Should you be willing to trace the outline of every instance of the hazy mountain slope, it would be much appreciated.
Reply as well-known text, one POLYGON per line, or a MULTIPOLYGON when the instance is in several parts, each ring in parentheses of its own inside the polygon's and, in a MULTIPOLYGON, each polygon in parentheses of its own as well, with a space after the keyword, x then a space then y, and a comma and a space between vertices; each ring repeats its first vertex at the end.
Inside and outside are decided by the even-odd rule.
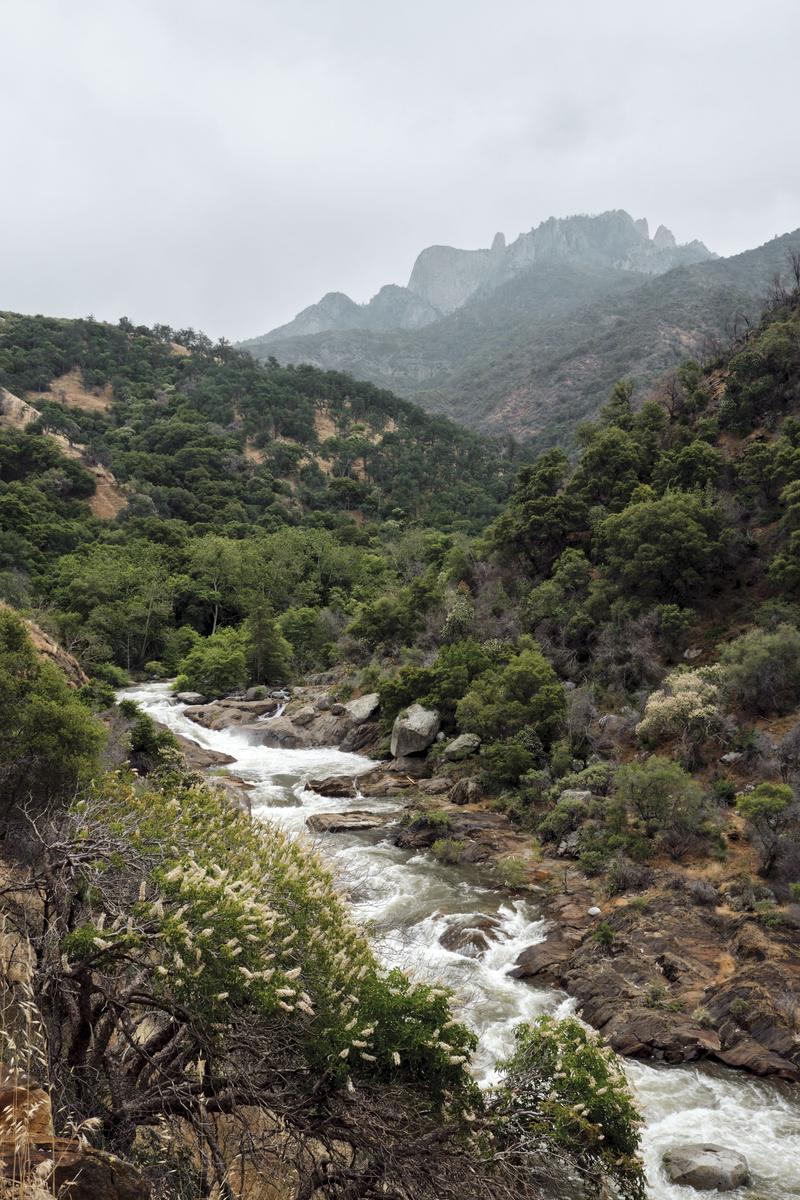
MULTIPOLYGON (((541 445, 565 441, 577 421, 597 411, 618 377, 633 377, 641 389, 665 371, 688 357, 701 356, 746 320, 756 321, 775 275, 786 271, 789 249, 800 245, 800 229, 741 255, 676 269, 642 283, 640 279, 618 288, 561 314, 523 313, 517 323, 506 328, 504 354, 500 357, 479 351, 439 389, 415 393, 417 401, 485 430, 536 438, 541 445)), ((475 314, 477 324, 488 323, 481 312, 475 314)), ((525 280, 517 280, 518 293, 525 280)))
MULTIPOLYGON (((788 249, 800 241, 800 231, 728 259, 692 261, 695 249, 683 246, 688 264, 655 274, 660 251, 650 251, 650 273, 630 268, 641 263, 630 259, 621 266, 608 265, 620 248, 614 239, 603 263, 581 243, 564 257, 552 252, 501 282, 487 282, 451 313, 416 330, 329 330, 301 337, 270 339, 268 348, 258 339, 246 344, 256 356, 270 354, 285 362, 309 362, 371 380, 468 425, 496 433, 509 433, 547 443, 567 440, 577 421, 597 410, 616 378, 632 375, 642 387, 683 358, 701 353, 705 344, 726 335, 743 315, 755 320, 774 274, 785 269, 788 249), (576 261, 582 254, 593 262, 576 261)), ((650 246, 671 236, 660 229, 650 246)))

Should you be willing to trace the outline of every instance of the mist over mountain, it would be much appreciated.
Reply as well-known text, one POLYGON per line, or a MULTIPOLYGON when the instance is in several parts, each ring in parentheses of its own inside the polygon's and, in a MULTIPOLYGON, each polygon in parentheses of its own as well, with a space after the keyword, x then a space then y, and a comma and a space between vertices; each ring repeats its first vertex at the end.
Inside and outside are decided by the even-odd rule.
POLYGON ((644 387, 664 371, 730 331, 736 323, 758 317, 771 278, 785 267, 787 250, 797 239, 793 234, 728 259, 717 258, 701 241, 680 245, 662 224, 651 238, 647 221, 618 210, 592 216, 553 217, 508 244, 499 232, 488 248, 473 250, 431 245, 419 254, 406 287, 386 286, 367 304, 359 305, 340 293, 330 293, 286 325, 241 344, 258 357, 345 371, 412 398, 427 408, 489 433, 509 433, 545 444, 567 440, 576 422, 598 410, 615 379, 629 375, 644 387))

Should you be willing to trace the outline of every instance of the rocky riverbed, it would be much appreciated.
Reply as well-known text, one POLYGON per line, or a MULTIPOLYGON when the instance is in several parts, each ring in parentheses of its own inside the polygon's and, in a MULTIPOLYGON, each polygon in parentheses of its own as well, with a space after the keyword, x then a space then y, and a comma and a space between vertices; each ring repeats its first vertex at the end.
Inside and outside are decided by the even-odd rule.
MULTIPOLYGON (((547 922, 547 937, 522 951, 510 970, 513 976, 562 988, 577 1000, 583 1018, 600 1030, 618 1053, 670 1064, 707 1058, 759 1074, 800 1081, 800 937, 792 926, 764 927, 755 914, 731 909, 722 890, 676 868, 655 872, 647 889, 609 902, 598 879, 588 880, 568 858, 536 858, 530 837, 516 829, 504 814, 487 809, 481 800, 476 753, 480 742, 470 734, 438 745, 439 717, 415 704, 395 723, 388 748, 378 726, 379 697, 373 693, 340 703, 322 685, 294 688, 289 698, 278 692, 186 706, 184 716, 211 731, 233 729, 254 746, 290 751, 335 745, 343 752, 367 754, 389 749, 392 756, 371 770, 313 780, 310 785, 317 794, 336 798, 379 797, 397 801, 394 813, 314 813, 307 822, 313 832, 341 832, 379 828, 402 850, 426 850, 445 841, 457 849, 459 863, 478 865, 495 887, 507 877, 503 864, 513 861, 517 884, 509 893, 533 896, 547 922)), ((229 790, 246 804, 245 781, 228 781, 229 790)))
MULTIPOLYGON (((448 756, 449 743, 434 740, 435 751, 371 763, 363 754, 310 745, 288 749, 253 739, 243 726, 287 719, 306 708, 298 728, 314 738, 316 721, 330 713, 323 689, 303 689, 303 695, 279 698, 275 713, 253 721, 224 718, 221 729, 187 718, 187 707, 176 705, 161 683, 132 692, 151 715, 205 753, 235 760, 206 767, 213 775, 236 773, 254 817, 312 837, 336 870, 356 916, 370 931, 379 954, 388 962, 453 987, 459 1013, 480 1033, 475 1068, 480 1078, 491 1082, 494 1063, 510 1051, 515 1025, 541 1013, 571 1011, 577 1005, 627 1056, 627 1071, 646 1119, 642 1142, 651 1194, 659 1200, 680 1200, 690 1180, 671 1176, 664 1155, 681 1147, 683 1167, 709 1169, 708 1146, 744 1153, 751 1183, 731 1185, 721 1179, 713 1188, 734 1186, 741 1199, 796 1200, 800 1195, 800 1121, 792 1055, 775 1049, 776 1018, 749 1022, 743 1004, 734 1004, 730 1033, 715 1028, 713 1015, 698 1011, 697 1000, 743 982, 743 972, 773 958, 772 944, 763 960, 748 958, 752 927, 771 940, 775 930, 761 930, 752 915, 729 909, 723 888, 687 877, 679 889, 672 872, 656 873, 645 893, 608 900, 600 880, 588 880, 569 859, 536 859, 530 838, 480 800, 475 746, 448 756), (461 846, 456 866, 438 860, 433 847, 442 838, 461 846), (755 1041, 757 1054, 733 1071, 722 1055, 749 1050, 755 1041), (514 886, 506 880, 509 863, 514 867, 514 886)), ((335 711, 343 735, 369 724, 374 732, 373 753, 389 751, 375 720, 359 721, 335 711)), ((791 981, 792 946, 775 959, 791 981)), ((783 993, 775 979, 776 1009, 783 993)))

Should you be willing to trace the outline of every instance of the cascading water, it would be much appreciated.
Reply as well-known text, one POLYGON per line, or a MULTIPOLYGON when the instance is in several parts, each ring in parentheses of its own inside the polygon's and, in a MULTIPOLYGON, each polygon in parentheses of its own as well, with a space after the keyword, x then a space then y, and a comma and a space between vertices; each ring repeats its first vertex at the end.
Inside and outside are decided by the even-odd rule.
MULTIPOLYGON (((491 1082, 495 1063, 512 1049, 514 1026, 545 1012, 560 1014, 572 1011, 572 1002, 563 994, 510 979, 507 972, 522 948, 544 937, 544 923, 533 906, 480 885, 469 871, 443 866, 429 855, 399 850, 377 830, 365 834, 340 833, 316 839, 320 851, 334 864, 357 919, 370 929, 377 953, 391 965, 399 965, 416 976, 439 980, 455 991, 459 1013, 481 1037, 474 1070, 483 1081, 491 1082), (494 939, 480 958, 444 948, 439 939, 456 923, 462 926, 491 917, 494 939)), ((742 1151, 748 1158, 754 1182, 733 1195, 736 1200, 796 1200, 800 1195, 800 1097, 792 1085, 755 1079, 717 1066, 659 1067, 630 1060, 625 1066, 646 1121, 642 1142, 651 1195, 658 1200, 687 1200, 691 1190, 667 1183, 660 1165, 661 1151, 678 1142, 714 1142, 742 1151)), ((312 812, 359 810, 388 812, 398 808, 395 801, 375 798, 333 799, 317 795, 304 785, 309 779, 330 774, 359 775, 375 765, 363 757, 334 749, 282 750, 253 746, 235 729, 212 732, 189 721, 164 684, 150 684, 124 692, 163 725, 206 748, 224 752, 236 760, 229 769, 254 787, 249 794, 254 816, 298 834, 305 832, 305 820, 312 812)))

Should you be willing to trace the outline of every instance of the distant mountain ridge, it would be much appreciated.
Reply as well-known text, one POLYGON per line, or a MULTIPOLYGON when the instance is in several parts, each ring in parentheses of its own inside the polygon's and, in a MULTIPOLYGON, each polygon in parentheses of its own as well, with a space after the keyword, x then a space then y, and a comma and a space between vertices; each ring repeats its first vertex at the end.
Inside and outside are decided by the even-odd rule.
POLYGON ((728 259, 719 258, 698 241, 679 246, 670 231, 660 225, 651 239, 647 221, 617 210, 594 216, 552 218, 508 244, 500 233, 487 249, 472 250, 431 245, 417 257, 407 287, 385 286, 367 305, 358 305, 342 294, 331 293, 283 327, 241 344, 257 357, 338 370, 368 380, 485 433, 513 435, 543 445, 568 441, 577 422, 597 411, 616 377, 631 376, 643 387, 675 363, 701 353, 705 345, 727 334, 736 322, 758 318, 772 277, 785 268, 788 250, 800 244, 800 231, 728 259))
POLYGON ((343 293, 330 291, 317 303, 301 311, 294 320, 244 344, 250 347, 329 331, 419 329, 456 310, 481 289, 492 289, 537 264, 559 262, 656 274, 683 265, 715 257, 699 240, 679 247, 672 233, 661 224, 651 240, 647 219, 635 220, 626 212, 618 210, 595 216, 578 215, 560 219, 552 217, 507 245, 504 234, 496 233, 490 248, 470 250, 441 245, 428 246, 417 256, 407 287, 387 284, 366 304, 359 305, 343 293))

